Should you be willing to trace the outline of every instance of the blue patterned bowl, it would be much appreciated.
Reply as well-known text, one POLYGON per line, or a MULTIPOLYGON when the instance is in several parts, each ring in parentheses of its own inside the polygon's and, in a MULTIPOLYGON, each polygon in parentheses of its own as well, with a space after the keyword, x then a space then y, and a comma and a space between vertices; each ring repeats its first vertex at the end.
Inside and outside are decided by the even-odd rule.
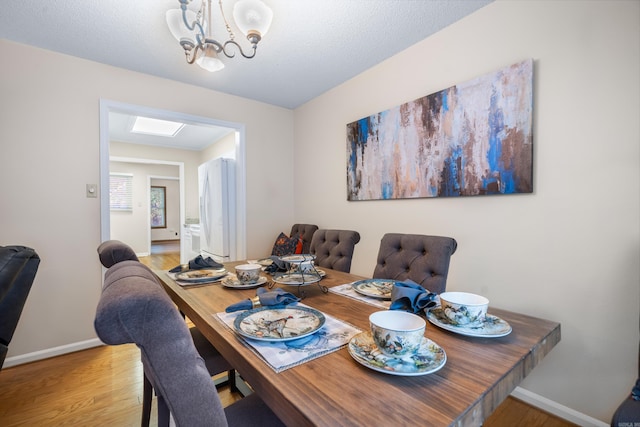
POLYGON ((412 355, 418 351, 423 340, 426 324, 425 320, 414 314, 402 311, 392 310, 374 312, 369 316, 371 331, 373 340, 383 354, 393 357, 400 357, 412 355))

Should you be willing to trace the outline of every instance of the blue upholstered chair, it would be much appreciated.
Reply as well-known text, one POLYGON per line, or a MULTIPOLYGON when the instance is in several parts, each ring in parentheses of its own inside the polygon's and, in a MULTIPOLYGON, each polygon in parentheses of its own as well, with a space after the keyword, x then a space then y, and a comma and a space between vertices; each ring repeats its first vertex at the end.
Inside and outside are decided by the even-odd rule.
POLYGON ((223 410, 215 385, 203 360, 195 347, 188 328, 181 315, 150 269, 135 260, 117 262, 105 272, 104 284, 94 323, 96 332, 103 342, 113 345, 135 343, 140 349, 144 372, 156 391, 158 398, 158 426, 169 426, 171 417, 176 426, 194 427, 203 426, 281 426, 281 422, 256 394, 251 394, 223 410))
POLYGON ((355 245, 360 241, 360 235, 357 231, 345 230, 318 229, 313 235, 310 247, 310 253, 315 255, 315 264, 320 267, 324 267, 345 272, 350 272, 355 245))
POLYGON ((376 266, 372 277, 399 280, 411 279, 431 292, 439 294, 445 291, 450 259, 457 249, 457 243, 455 239, 448 237, 408 234, 389 233, 383 236, 378 253, 376 266))

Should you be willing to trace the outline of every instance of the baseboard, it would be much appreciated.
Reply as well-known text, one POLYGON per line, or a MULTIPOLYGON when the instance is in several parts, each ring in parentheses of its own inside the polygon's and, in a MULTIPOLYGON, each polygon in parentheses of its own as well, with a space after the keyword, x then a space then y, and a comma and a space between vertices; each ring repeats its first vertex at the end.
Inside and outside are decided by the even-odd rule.
POLYGON ((609 427, 610 424, 601 421, 562 405, 556 402, 534 393, 520 387, 516 387, 516 389, 510 394, 514 397, 524 402, 556 416, 583 427, 609 427))
POLYGON ((143 252, 139 253, 136 253, 136 255, 138 258, 143 257, 149 256, 151 254, 148 252, 143 252))
POLYGON ((2 368, 7 368, 53 357, 62 355, 103 345, 103 342, 96 338, 84 341, 34 352, 6 358, 2 368))

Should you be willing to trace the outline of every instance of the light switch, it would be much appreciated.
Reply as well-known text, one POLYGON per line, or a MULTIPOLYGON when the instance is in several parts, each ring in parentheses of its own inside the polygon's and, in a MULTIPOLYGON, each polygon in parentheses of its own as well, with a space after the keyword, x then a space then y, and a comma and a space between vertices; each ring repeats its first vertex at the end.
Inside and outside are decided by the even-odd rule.
POLYGON ((86 197, 89 198, 97 198, 97 185, 95 184, 86 184, 86 197))

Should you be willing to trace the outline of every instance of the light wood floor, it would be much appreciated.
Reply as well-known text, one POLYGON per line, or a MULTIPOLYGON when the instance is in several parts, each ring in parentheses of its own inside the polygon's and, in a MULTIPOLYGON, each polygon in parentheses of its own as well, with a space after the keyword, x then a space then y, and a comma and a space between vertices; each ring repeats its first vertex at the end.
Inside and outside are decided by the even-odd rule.
MULTIPOLYGON (((117 346, 104 346, 5 369, 0 372, 0 426, 139 426, 141 417, 142 385, 142 368, 139 351, 134 344, 117 346)), ((575 425, 532 407, 510 396, 485 423, 485 427, 510 427, 517 426, 540 427, 567 427, 575 425)), ((170 244, 153 244, 152 255, 141 259, 145 264, 161 269, 170 269, 179 263, 178 245, 174 242, 170 244)), ((224 407, 240 397, 224 387, 219 391, 224 407)), ((155 403, 152 412, 152 425, 156 424, 155 403)))

